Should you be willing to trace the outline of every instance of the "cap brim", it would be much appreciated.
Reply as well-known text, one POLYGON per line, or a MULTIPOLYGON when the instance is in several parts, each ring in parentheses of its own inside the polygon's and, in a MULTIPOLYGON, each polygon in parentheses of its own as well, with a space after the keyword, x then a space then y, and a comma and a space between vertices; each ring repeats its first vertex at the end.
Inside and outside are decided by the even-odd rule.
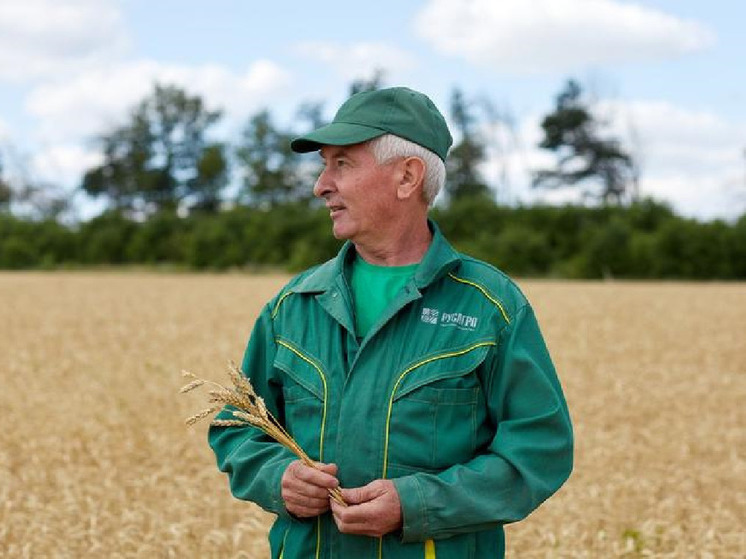
POLYGON ((367 141, 382 135, 387 131, 377 128, 358 124, 338 122, 333 122, 303 136, 293 139, 290 144, 292 150, 298 153, 304 153, 318 150, 325 145, 333 145, 338 146, 355 144, 367 141))

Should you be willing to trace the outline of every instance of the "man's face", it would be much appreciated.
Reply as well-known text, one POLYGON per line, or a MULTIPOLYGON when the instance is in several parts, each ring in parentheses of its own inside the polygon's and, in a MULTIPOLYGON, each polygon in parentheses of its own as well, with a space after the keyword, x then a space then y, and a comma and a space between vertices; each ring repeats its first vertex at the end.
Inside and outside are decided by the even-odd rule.
POLYGON ((367 143, 345 146, 324 146, 320 152, 325 166, 314 187, 314 195, 325 199, 333 224, 333 234, 338 239, 349 239, 356 243, 364 243, 380 238, 385 229, 388 219, 393 216, 396 199, 397 168, 396 161, 379 165, 367 143))

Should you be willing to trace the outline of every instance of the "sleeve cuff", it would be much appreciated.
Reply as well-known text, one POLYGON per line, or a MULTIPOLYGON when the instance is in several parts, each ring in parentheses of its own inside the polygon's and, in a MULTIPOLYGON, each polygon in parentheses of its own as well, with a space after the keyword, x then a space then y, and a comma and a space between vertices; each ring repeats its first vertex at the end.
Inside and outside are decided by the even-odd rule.
POLYGON ((272 465, 275 470, 271 486, 272 488, 272 494, 271 499, 274 512, 281 518, 292 520, 296 520, 296 518, 289 513, 286 508, 282 496, 282 488, 281 484, 284 473, 287 468, 292 462, 296 460, 296 457, 292 456, 282 460, 278 463, 272 465))
POLYGON ((428 512, 422 488, 415 474, 391 480, 398 492, 401 505, 402 515, 401 541, 405 543, 420 542, 429 538, 430 530, 428 518, 428 512))

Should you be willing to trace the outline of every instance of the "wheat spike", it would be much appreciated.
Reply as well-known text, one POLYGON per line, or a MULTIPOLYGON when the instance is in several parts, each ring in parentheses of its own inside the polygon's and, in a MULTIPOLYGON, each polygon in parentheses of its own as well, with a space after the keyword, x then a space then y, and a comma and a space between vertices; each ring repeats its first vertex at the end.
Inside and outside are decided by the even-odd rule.
MULTIPOLYGON (((198 421, 222 409, 224 404, 236 408, 231 411, 232 419, 213 419, 211 425, 219 427, 243 427, 250 425, 258 428, 294 453, 302 462, 311 467, 317 467, 311 459, 267 408, 264 399, 257 395, 247 377, 230 361, 228 368, 228 373, 231 379, 233 386, 229 388, 218 383, 203 379, 187 371, 182 371, 182 375, 193 380, 181 389, 181 393, 189 392, 206 384, 213 387, 208 393, 208 402, 212 404, 218 404, 202 410, 186 420, 187 425, 193 425, 198 421)), ((339 503, 346 506, 338 487, 329 491, 330 496, 339 503)))
POLYGON ((232 416, 240 420, 263 429, 263 423, 262 418, 250 412, 241 410, 232 410, 232 416))
POLYGON ((205 383, 205 381, 201 379, 195 379, 180 389, 180 393, 186 393, 191 391, 201 386, 205 383))
POLYGON ((243 409, 251 407, 251 403, 245 398, 233 392, 226 390, 212 390, 208 393, 210 402, 217 402, 231 405, 235 407, 243 409))
POLYGON ((215 419, 209 424, 217 427, 245 427, 249 425, 245 422, 240 420, 225 420, 215 419))
POLYGON ((220 410, 220 406, 216 406, 204 409, 190 417, 186 419, 186 425, 193 425, 198 421, 220 410))
POLYGON ((229 361, 228 368, 228 372, 234 385, 238 392, 242 393, 251 401, 257 396, 251 384, 248 380, 238 368, 233 361, 229 361))

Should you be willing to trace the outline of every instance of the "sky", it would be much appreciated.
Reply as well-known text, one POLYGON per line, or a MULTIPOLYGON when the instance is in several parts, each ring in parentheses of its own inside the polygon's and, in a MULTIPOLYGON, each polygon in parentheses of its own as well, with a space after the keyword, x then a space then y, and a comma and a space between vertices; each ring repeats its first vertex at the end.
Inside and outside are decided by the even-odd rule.
MULTIPOLYGON (((553 157, 536 147, 541 138, 540 123, 568 78, 576 78, 593 100, 597 116, 637 159, 641 169, 640 193, 667 202, 680 214, 703 220, 734 219, 746 212, 746 40, 746 3, 733 1, 655 0, 379 0, 375 2, 211 0, 1 0, 0 5, 0 150, 7 173, 19 173, 72 190, 77 186, 84 171, 102 161, 94 138, 126 122, 128 111, 159 82, 179 85, 225 113, 217 133, 226 141, 237 142, 249 116, 267 108, 281 126, 293 126, 296 108, 305 101, 323 101, 327 119, 346 98, 351 80, 371 77, 376 69, 384 70, 384 86, 403 85, 425 92, 447 114, 453 88, 459 87, 469 101, 488 100, 496 116, 480 130, 491 142, 483 173, 496 187, 497 200, 510 203, 561 202, 575 199, 577 190, 544 192, 529 188, 531 171, 553 164, 553 157)), ((98 211, 95 204, 82 202, 83 218, 98 211)))

